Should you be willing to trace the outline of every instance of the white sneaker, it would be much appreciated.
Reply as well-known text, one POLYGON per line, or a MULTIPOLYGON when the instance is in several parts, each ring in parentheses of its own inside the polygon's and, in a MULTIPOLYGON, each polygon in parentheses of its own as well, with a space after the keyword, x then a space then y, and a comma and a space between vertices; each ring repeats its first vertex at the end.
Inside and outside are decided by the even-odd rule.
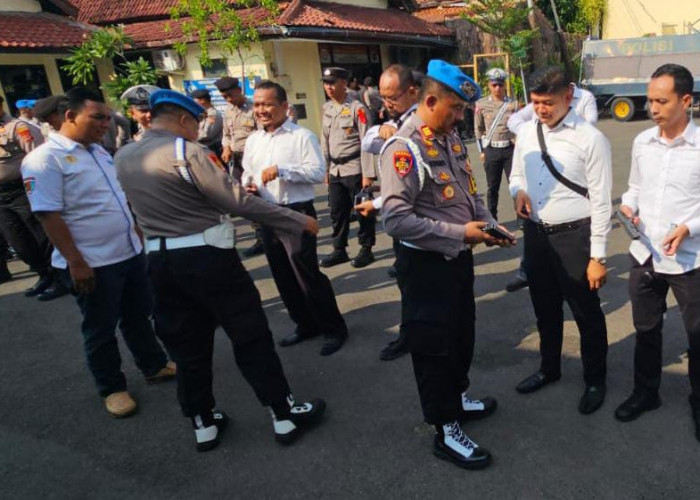
POLYGON ((463 413, 461 419, 462 420, 474 420, 484 418, 494 413, 497 407, 497 402, 494 398, 488 397, 480 399, 472 399, 465 390, 461 395, 461 401, 463 413))
POLYGON ((228 416, 222 411, 213 410, 211 414, 207 416, 198 415, 192 418, 193 426, 195 430, 196 444, 196 448, 198 452, 208 451, 215 448, 219 444, 221 436, 228 423, 228 416))
POLYGON ((287 403, 289 406, 289 410, 288 414, 278 417, 270 406, 269 409, 273 422, 273 426, 276 440, 282 444, 291 444, 298 436, 301 428, 315 423, 324 413, 326 405, 324 400, 320 399, 316 399, 297 405, 291 393, 287 398, 287 403))
POLYGON ((436 434, 434 442, 434 454, 439 458, 450 461, 460 467, 467 469, 476 469, 483 468, 489 465, 491 461, 491 456, 488 451, 480 447, 465 434, 457 421, 455 421, 442 426, 443 435, 436 434))

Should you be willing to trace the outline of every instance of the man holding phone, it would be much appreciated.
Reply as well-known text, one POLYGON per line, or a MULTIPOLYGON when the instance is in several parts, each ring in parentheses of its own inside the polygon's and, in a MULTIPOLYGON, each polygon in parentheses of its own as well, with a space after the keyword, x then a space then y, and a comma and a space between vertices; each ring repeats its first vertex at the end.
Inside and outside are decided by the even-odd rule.
POLYGON ((610 231, 612 171, 610 145, 601 132, 578 115, 571 107, 573 93, 568 76, 559 67, 543 67, 533 73, 529 87, 532 101, 538 119, 523 125, 518 134, 510 181, 510 192, 514 199, 517 214, 524 219, 525 264, 540 337, 541 366, 538 371, 521 382, 516 388, 519 393, 531 393, 561 378, 560 363, 563 335, 563 300, 569 304, 581 336, 581 351, 586 389, 580 400, 579 412, 589 415, 602 405, 605 397, 606 359, 608 346, 605 319, 597 292, 605 284, 607 235, 610 231))

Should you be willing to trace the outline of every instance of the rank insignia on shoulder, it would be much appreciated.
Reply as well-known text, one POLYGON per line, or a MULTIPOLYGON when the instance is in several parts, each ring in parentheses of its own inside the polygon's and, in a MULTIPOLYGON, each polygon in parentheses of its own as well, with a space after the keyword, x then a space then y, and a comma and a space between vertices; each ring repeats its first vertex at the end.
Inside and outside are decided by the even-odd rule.
POLYGON ((442 192, 444 199, 449 200, 455 197, 455 191, 452 185, 448 185, 444 187, 442 192))
POLYGON ((438 174, 438 178, 441 180, 446 182, 451 180, 451 178, 449 174, 443 171, 442 171, 438 174))
POLYGON ((452 144, 452 151, 456 153, 460 153, 462 151, 462 147, 458 144, 454 144, 453 146, 452 144))
POLYGON ((431 128, 426 125, 425 125, 420 128, 420 132, 425 142, 426 141, 430 141, 434 139, 434 134, 431 128))
POLYGON ((423 143, 426 147, 430 147, 434 146, 434 142, 430 140, 423 139, 423 143))
POLYGON ((367 117, 364 109, 361 108, 357 110, 358 119, 362 124, 366 124, 367 122, 367 117))
POLYGON ((469 174, 469 178, 468 191, 470 195, 474 196, 477 192, 477 185, 475 177, 470 173, 469 174))
POLYGON ((394 167, 401 178, 405 177, 412 170, 413 164, 413 157, 410 152, 406 151, 396 151, 393 155, 393 161, 394 167))
POLYGON ((215 153, 211 152, 208 154, 208 158, 216 167, 225 172, 226 171, 225 167, 221 161, 215 153))
POLYGON ((64 158, 67 163, 73 164, 77 163, 77 159, 75 156, 71 155, 66 155, 64 158))
POLYGON ((434 158, 439 156, 439 153, 437 149, 435 148, 429 148, 427 151, 428 156, 434 158))
POLYGON ((23 182, 24 188, 27 195, 31 195, 35 188, 35 177, 26 177, 23 182))

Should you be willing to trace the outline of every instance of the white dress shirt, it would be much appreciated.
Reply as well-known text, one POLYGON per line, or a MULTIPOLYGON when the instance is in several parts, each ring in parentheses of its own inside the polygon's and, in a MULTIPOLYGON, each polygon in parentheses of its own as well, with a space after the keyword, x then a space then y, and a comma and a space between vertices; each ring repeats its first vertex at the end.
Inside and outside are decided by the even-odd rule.
MULTIPOLYGON (((589 123, 596 124, 598 120, 598 112, 595 97, 590 91, 574 86, 573 98, 571 104, 571 108, 581 117, 589 123)), ((534 105, 530 103, 518 112, 511 115, 507 122, 508 129, 514 134, 518 134, 521 126, 528 122, 536 120, 536 115, 534 109, 534 105)))
POLYGON ((242 163, 244 171, 242 177, 244 185, 251 182, 256 185, 262 198, 278 205, 286 205, 311 200, 315 197, 313 185, 323 182, 325 175, 325 164, 318 139, 311 131, 298 125, 287 119, 280 127, 271 133, 261 129, 254 132, 248 137, 245 145, 242 163), (262 180, 262 170, 275 165, 278 169, 278 178, 263 185, 262 180))
POLYGON ((654 271, 667 274, 681 274, 700 267, 700 188, 700 129, 691 120, 682 135, 671 141, 661 138, 659 128, 655 127, 642 132, 635 138, 632 149, 629 187, 622 197, 622 203, 640 214, 640 230, 645 236, 631 243, 630 252, 641 265, 652 255, 654 271), (687 224, 690 234, 682 242, 674 256, 666 256, 663 251, 662 243, 672 224, 687 224))
POLYGON ((591 257, 606 257, 607 236, 611 226, 611 204, 612 170, 610 144, 598 129, 571 110, 553 130, 543 124, 543 132, 548 152, 552 159, 553 166, 565 177, 575 183, 588 189, 590 198, 585 198, 564 185, 552 175, 542 159, 536 130, 537 122, 533 120, 523 125, 515 145, 510 182, 510 193, 514 199, 518 191, 523 190, 529 195, 532 205, 530 217, 533 221, 549 224, 559 224, 591 217, 591 257))
POLYGON ((415 104, 410 108, 396 120, 389 120, 382 124, 372 126, 366 132, 361 144, 361 147, 363 151, 376 155, 380 154, 382 148, 386 140, 380 137, 379 136, 379 130, 381 126, 386 125, 396 128, 398 130, 406 120, 417 108, 417 104, 415 104))
MULTIPOLYGON (((48 140, 25 157, 22 164, 22 173, 28 198, 33 212, 59 212, 67 226, 78 249, 91 267, 99 267, 121 262, 141 253, 142 245, 135 231, 135 225, 124 193, 117 179, 112 156, 101 146, 96 144, 86 147, 58 133, 51 132, 48 140)), ((57 268, 66 269, 67 263, 58 250, 54 249, 52 257, 52 265, 57 268)))

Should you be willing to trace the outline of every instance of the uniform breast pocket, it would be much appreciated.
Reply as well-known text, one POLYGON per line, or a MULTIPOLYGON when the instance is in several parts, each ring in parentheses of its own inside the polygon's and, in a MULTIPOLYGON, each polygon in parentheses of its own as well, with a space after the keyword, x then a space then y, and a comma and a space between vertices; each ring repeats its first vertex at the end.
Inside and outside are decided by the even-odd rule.
POLYGON ((691 152, 686 150, 681 152, 682 154, 676 156, 670 164, 668 178, 672 186, 679 190, 695 196, 700 196, 700 152, 696 151, 691 152))
POLYGON ((426 178, 426 182, 430 182, 433 193, 434 203, 437 207, 442 207, 456 204, 465 197, 454 176, 447 169, 433 169, 433 179, 426 178))

